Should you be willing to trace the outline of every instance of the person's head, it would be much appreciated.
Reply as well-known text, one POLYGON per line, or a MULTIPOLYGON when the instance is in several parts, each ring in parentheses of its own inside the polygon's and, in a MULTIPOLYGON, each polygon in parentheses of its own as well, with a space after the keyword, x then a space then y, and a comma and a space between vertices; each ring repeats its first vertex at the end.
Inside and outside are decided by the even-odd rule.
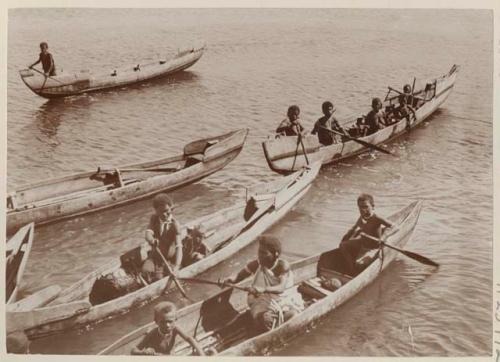
POLYGON ((41 42, 40 45, 39 45, 42 52, 46 52, 48 50, 48 46, 47 42, 41 42))
POLYGON ((412 89, 410 85, 409 84, 405 84, 407 85, 404 85, 403 90, 404 93, 406 94, 410 94, 412 89))
POLYGON ((333 102, 328 101, 324 101, 326 102, 323 102, 322 107, 323 114, 327 116, 331 116, 336 110, 336 109, 332 103, 333 102))
POLYGON ((175 325, 177 308, 173 303, 164 301, 166 302, 161 302, 156 305, 154 309, 154 320, 159 329, 163 333, 167 333, 171 332, 175 325))
POLYGON ((7 335, 6 346, 7 344, 7 353, 22 354, 29 354, 29 341, 25 333, 21 331, 17 331, 7 335))
POLYGON ((287 115, 291 122, 295 121, 299 118, 300 110, 298 106, 297 105, 293 105, 288 108, 287 115))
POLYGON ((367 219, 373 215, 374 211, 374 199, 372 195, 363 193, 358 197, 357 202, 360 214, 363 219, 367 219))
POLYGON ((381 102, 380 98, 373 98, 372 101, 372 107, 373 109, 378 111, 378 110, 382 109, 382 100, 381 102))
POLYGON ((161 218, 163 220, 167 220, 172 213, 173 209, 173 203, 172 199, 166 194, 163 193, 156 195, 153 200, 153 206, 155 210, 157 216, 161 218))
POLYGON ((281 243, 279 239, 273 236, 268 235, 264 235, 259 238, 259 244, 258 255, 259 263, 265 267, 269 267, 273 266, 275 262, 279 257, 281 253, 281 243))

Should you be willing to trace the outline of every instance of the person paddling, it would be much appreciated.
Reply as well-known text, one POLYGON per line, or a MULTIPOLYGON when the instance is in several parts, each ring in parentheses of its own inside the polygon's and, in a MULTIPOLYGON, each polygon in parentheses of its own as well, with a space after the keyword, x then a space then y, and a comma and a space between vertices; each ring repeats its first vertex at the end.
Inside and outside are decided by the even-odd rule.
POLYGON ((344 130, 340 125, 337 119, 332 115, 336 110, 333 104, 329 101, 325 101, 322 105, 323 116, 317 120, 311 133, 312 134, 317 134, 319 142, 325 146, 330 145, 337 142, 338 137, 333 133, 328 131, 328 129, 344 134, 347 134, 344 130))
POLYGON ((293 273, 288 262, 280 257, 282 249, 280 240, 272 236, 263 235, 259 239, 259 246, 257 259, 250 261, 238 274, 220 281, 224 284, 230 283, 234 284, 248 277, 253 276, 253 281, 251 287, 252 291, 248 296, 248 304, 250 308, 250 312, 256 328, 260 331, 268 331, 278 324, 291 318, 300 310, 302 300, 298 300, 291 298, 287 298, 285 291, 294 285, 293 273))
POLYGON ((357 200, 360 216, 354 225, 343 237, 339 247, 350 275, 355 275, 356 271, 356 260, 359 256, 362 249, 377 249, 380 245, 375 241, 363 236, 362 233, 380 239, 385 228, 393 228, 393 223, 375 214, 374 210, 375 206, 373 196, 369 194, 361 194, 357 200))
POLYGON ((204 356, 205 354, 198 342, 183 331, 175 324, 177 317, 177 308, 172 302, 159 302, 154 309, 154 320, 156 324, 156 327, 147 333, 139 344, 131 350, 131 355, 148 355, 152 356, 169 355, 173 352, 177 336, 179 336, 191 345, 198 355, 204 356))
POLYGON ((288 136, 296 136, 300 134, 302 135, 305 129, 300 123, 299 117, 300 113, 300 109, 297 105, 293 105, 288 108, 287 114, 287 118, 282 121, 276 130, 276 133, 281 135, 288 136))
POLYGON ((366 117, 366 123, 368 127, 368 131, 367 135, 374 133, 386 126, 385 114, 382 109, 383 105, 380 98, 372 98, 372 109, 366 117))
POLYGON ((172 270, 174 273, 180 269, 183 256, 182 242, 180 234, 181 228, 179 224, 173 215, 173 202, 168 195, 162 193, 155 196, 153 200, 153 205, 155 212, 150 218, 149 226, 145 233, 145 239, 153 247, 142 267, 142 273, 148 283, 163 278, 167 273, 162 256, 166 259, 166 261, 173 264, 172 270))
POLYGON ((39 55, 39 59, 28 67, 31 69, 36 65, 41 62, 43 67, 44 73, 47 76, 56 76, 56 70, 54 60, 52 54, 48 52, 48 45, 46 42, 42 42, 41 44, 40 42, 40 47, 41 51, 39 55))

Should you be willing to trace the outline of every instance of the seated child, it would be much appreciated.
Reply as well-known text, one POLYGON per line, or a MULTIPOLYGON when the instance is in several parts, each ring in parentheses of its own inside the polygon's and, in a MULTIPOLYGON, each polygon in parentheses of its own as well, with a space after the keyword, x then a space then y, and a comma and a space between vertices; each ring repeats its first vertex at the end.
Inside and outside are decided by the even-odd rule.
POLYGON ((298 299, 300 295, 292 295, 292 298, 286 294, 287 289, 291 288, 294 284, 293 275, 289 263, 283 259, 279 258, 281 251, 281 242, 276 237, 270 236, 260 236, 259 241, 258 258, 250 262, 236 275, 221 281, 224 283, 230 283, 234 284, 250 276, 253 276, 252 291, 248 296, 248 304, 250 308, 250 312, 256 328, 260 331, 266 331, 271 330, 274 326, 291 318, 299 311, 303 308, 303 301, 298 299))
POLYGON ((191 345, 196 351, 198 355, 205 355, 204 351, 195 339, 185 334, 179 327, 175 325, 176 317, 176 306, 170 302, 159 302, 154 309, 154 320, 157 326, 157 327, 148 332, 146 335, 138 345, 132 349, 131 354, 134 355, 152 355, 156 356, 161 355, 170 355, 175 344, 176 337, 179 336, 191 345))

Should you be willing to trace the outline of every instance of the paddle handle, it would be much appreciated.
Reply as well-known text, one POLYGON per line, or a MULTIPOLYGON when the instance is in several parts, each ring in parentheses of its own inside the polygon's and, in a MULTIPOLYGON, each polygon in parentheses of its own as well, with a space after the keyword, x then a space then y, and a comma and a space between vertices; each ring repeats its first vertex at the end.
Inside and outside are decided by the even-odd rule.
POLYGON ((186 299, 191 300, 183 288, 180 284, 177 278, 169 264, 163 254, 159 248, 160 247, 155 247, 155 249, 158 254, 161 258, 168 271, 170 275, 170 276, 181 293, 186 299))

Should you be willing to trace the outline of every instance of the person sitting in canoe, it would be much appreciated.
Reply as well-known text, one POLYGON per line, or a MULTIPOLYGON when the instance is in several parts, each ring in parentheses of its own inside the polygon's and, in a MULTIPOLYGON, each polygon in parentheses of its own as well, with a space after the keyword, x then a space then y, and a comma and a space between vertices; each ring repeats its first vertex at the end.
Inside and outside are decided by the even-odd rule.
POLYGON ((346 266, 350 275, 355 275, 356 271, 356 261, 362 249, 376 249, 380 246, 377 242, 363 236, 361 232, 379 239, 382 235, 383 229, 394 227, 391 222, 375 214, 374 209, 374 199, 372 195, 366 194, 361 194, 357 200, 360 216, 352 228, 344 235, 340 244, 339 248, 344 258, 346 266))
POLYGON ((176 337, 179 336, 191 345, 198 355, 204 356, 205 354, 203 350, 196 340, 185 333, 175 324, 177 318, 176 314, 177 310, 176 306, 170 302, 159 302, 154 309, 154 320, 157 327, 148 332, 146 335, 138 345, 132 349, 131 354, 134 355, 151 355, 155 356, 162 355, 170 355, 175 344, 176 337))
POLYGON ((162 193, 155 196, 153 200, 153 205, 155 212, 150 218, 149 226, 145 233, 145 239, 151 245, 152 249, 142 267, 142 274, 148 283, 162 278, 168 274, 165 264, 165 260, 173 265, 172 270, 175 273, 180 268, 183 257, 182 241, 180 235, 180 226, 173 216, 172 212, 173 208, 173 202, 168 195, 162 193))
POLYGON ((318 135, 318 139, 321 144, 326 146, 338 142, 338 140, 341 140, 339 136, 332 132, 328 131, 329 129, 342 134, 347 134, 344 130, 340 125, 337 119, 332 115, 336 110, 333 104, 329 101, 325 101, 322 105, 322 109, 324 116, 318 119, 311 133, 318 135))
POLYGON ((372 98, 372 109, 366 117, 366 122, 368 129, 367 135, 372 134, 385 127, 386 125, 386 119, 384 111, 382 109, 383 105, 381 100, 378 98, 372 98))
POLYGON ((399 105, 397 109, 396 107, 395 114, 396 118, 399 120, 406 118, 409 123, 410 119, 410 114, 411 114, 415 117, 416 117, 415 110, 408 102, 409 97, 408 97, 403 94, 399 95, 398 99, 399 101, 399 105))
POLYGON ((36 65, 41 62, 43 67, 44 73, 47 76, 55 76, 56 72, 54 60, 52 54, 48 52, 48 45, 45 41, 40 44, 41 53, 39 55, 39 59, 28 67, 31 69, 36 65))
POLYGON ((282 121, 276 130, 276 133, 281 135, 288 136, 296 136, 300 134, 302 135, 305 129, 300 123, 299 117, 300 111, 299 107, 297 105, 293 105, 288 108, 287 114, 287 118, 282 121))
POLYGON ((275 237, 263 235, 259 239, 259 246, 257 259, 251 261, 236 275, 225 279, 220 282, 225 283, 230 283, 234 284, 248 277, 253 276, 253 281, 251 286, 252 292, 248 294, 248 303, 251 315, 257 330, 262 331, 270 330, 275 326, 293 317, 303 306, 303 301, 287 297, 285 291, 294 285, 293 274, 291 270, 290 265, 286 260, 280 258, 282 249, 280 240, 275 237))

